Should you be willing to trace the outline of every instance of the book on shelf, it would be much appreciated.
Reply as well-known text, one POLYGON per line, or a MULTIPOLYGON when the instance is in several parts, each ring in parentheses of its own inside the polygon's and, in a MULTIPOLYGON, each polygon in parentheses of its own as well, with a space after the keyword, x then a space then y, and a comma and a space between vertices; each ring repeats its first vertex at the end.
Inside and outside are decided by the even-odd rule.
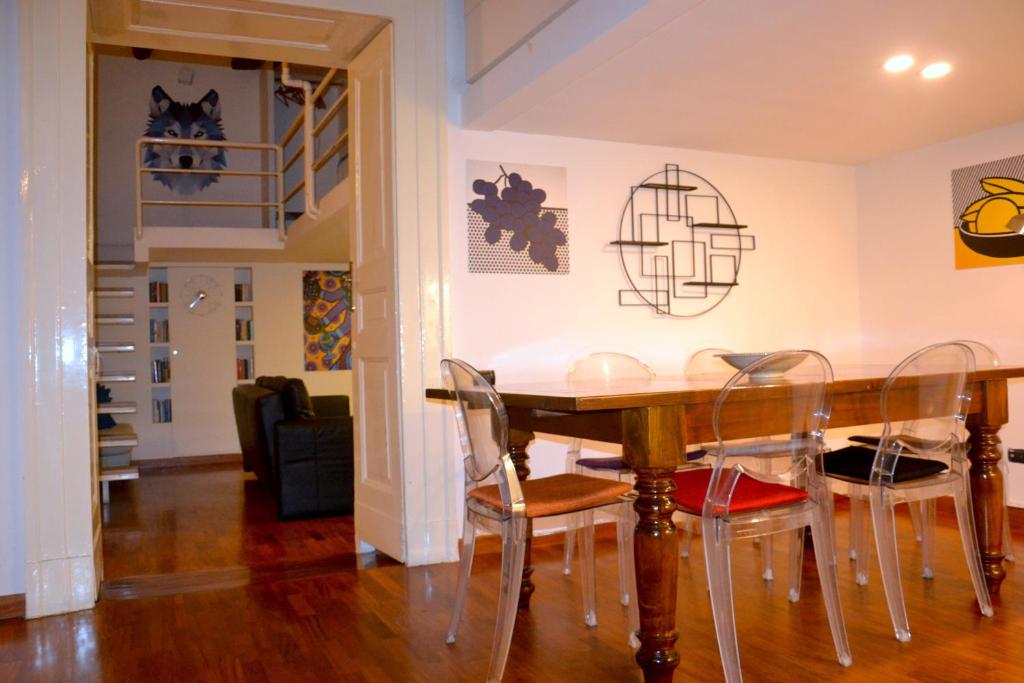
POLYGON ((166 383, 170 381, 170 363, 168 359, 154 359, 151 363, 151 379, 154 384, 166 383))
POLYGON ((234 286, 235 302, 252 302, 252 288, 251 284, 237 283, 234 286))
POLYGON ((245 380, 252 379, 252 361, 245 358, 236 358, 236 375, 238 380, 245 380))
POLYGON ((149 282, 149 299, 150 303, 168 303, 168 284, 165 282, 149 282))
POLYGON ((152 399, 153 411, 153 423, 168 423, 172 422, 171 398, 163 399, 152 399))
POLYGON ((150 319, 150 343, 169 343, 169 320, 164 320, 150 319))
POLYGON ((236 341, 252 341, 253 337, 253 331, 252 320, 244 319, 235 319, 235 327, 236 341))

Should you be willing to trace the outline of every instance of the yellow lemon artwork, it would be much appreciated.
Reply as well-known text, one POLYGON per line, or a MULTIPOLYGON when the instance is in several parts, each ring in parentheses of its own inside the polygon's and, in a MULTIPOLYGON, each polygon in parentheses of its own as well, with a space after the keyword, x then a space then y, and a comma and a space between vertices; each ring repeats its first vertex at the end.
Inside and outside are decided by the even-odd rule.
MULTIPOLYGON (((1013 177, 987 176, 971 181, 961 176, 958 180, 957 173, 979 169, 974 167, 968 169, 960 169, 953 174, 955 223, 954 230, 956 269, 984 267, 1000 265, 1024 264, 1024 180, 1013 177), (960 203, 957 207, 958 181, 960 188, 960 203)), ((1004 162, 1015 161, 1018 157, 1004 162)))

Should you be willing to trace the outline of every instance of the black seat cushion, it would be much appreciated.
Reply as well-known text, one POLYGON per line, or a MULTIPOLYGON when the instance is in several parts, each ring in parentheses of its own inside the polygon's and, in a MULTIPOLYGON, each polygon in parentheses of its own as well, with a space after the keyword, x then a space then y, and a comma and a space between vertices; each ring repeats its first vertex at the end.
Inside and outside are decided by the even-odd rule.
MULTIPOLYGON (((870 481, 871 472, 875 456, 875 449, 858 446, 850 446, 824 454, 824 467, 827 475, 842 479, 866 483, 870 481)), ((897 461, 893 477, 894 482, 903 482, 933 476, 947 469, 946 465, 941 462, 901 455, 897 461)))

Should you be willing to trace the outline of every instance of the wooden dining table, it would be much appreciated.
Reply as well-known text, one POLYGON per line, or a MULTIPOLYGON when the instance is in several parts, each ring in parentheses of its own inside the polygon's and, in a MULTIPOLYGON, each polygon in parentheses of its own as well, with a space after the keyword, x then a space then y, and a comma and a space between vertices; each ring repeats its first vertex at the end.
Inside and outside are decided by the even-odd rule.
MULTIPOLYGON (((725 376, 701 378, 667 377, 606 382, 574 382, 558 381, 496 386, 508 412, 510 431, 508 448, 520 480, 530 476, 528 445, 538 432, 621 444, 623 455, 636 474, 635 508, 638 518, 634 546, 641 645, 635 656, 647 683, 671 681, 680 658, 674 646, 678 636, 675 624, 678 564, 678 540, 672 516, 675 509, 672 474, 685 459, 687 445, 715 441, 711 420, 714 403, 725 376)), ((999 430, 1008 420, 1007 380, 1024 377, 1024 366, 1003 366, 973 372, 969 379, 971 399, 968 418, 970 472, 975 522, 988 590, 995 596, 1005 575, 1002 563, 1003 480, 998 464, 1001 454, 999 430)), ((830 426, 836 428, 881 423, 880 390, 892 366, 881 365, 836 366, 830 426)), ((787 400, 787 386, 770 382, 744 389, 748 398, 724 419, 730 420, 729 435, 734 438, 787 432, 790 426, 780 422, 779 402, 787 400)), ((890 420, 903 420, 921 416, 916 394, 893 390, 889 395, 890 420)), ((534 588, 528 547, 520 594, 520 608, 527 608, 534 588)), ((427 398, 451 400, 447 389, 427 389, 427 398)))

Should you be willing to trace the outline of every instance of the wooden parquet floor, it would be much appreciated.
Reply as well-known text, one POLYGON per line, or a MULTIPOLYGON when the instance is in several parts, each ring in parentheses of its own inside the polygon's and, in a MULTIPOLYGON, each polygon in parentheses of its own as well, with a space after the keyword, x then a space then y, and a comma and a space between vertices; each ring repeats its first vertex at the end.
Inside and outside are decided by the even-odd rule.
MULTIPOLYGON (((500 556, 494 545, 480 549, 458 643, 448 647, 444 640, 456 577, 456 564, 408 568, 381 556, 354 555, 351 518, 279 523, 258 485, 234 468, 206 468, 194 471, 153 474, 114 486, 105 537, 106 585, 95 610, 30 621, 0 621, 0 681, 259 682, 481 681, 485 676, 492 634, 500 556)), ((733 551, 738 633, 745 678, 749 681, 1024 681, 1024 581, 1012 563, 993 619, 982 618, 976 608, 951 511, 940 509, 935 580, 920 579, 918 549, 906 518, 900 521, 904 582, 913 640, 904 645, 893 638, 876 566, 868 587, 856 587, 846 555, 846 508, 840 504, 838 527, 842 600, 855 663, 844 670, 836 662, 811 554, 805 556, 802 600, 792 605, 786 599, 784 547, 777 547, 775 584, 765 584, 758 576, 760 550, 746 542, 733 551)), ((505 681, 640 681, 639 671, 626 644, 626 614, 617 601, 615 542, 604 528, 597 543, 598 627, 584 627, 578 580, 560 573, 561 544, 557 538, 540 540, 534 552, 536 592, 530 611, 520 611, 505 681)), ((691 558, 679 560, 679 681, 721 681, 721 676, 698 536, 691 558)), ((1024 515, 1014 517, 1018 538, 1024 538, 1024 515)))

